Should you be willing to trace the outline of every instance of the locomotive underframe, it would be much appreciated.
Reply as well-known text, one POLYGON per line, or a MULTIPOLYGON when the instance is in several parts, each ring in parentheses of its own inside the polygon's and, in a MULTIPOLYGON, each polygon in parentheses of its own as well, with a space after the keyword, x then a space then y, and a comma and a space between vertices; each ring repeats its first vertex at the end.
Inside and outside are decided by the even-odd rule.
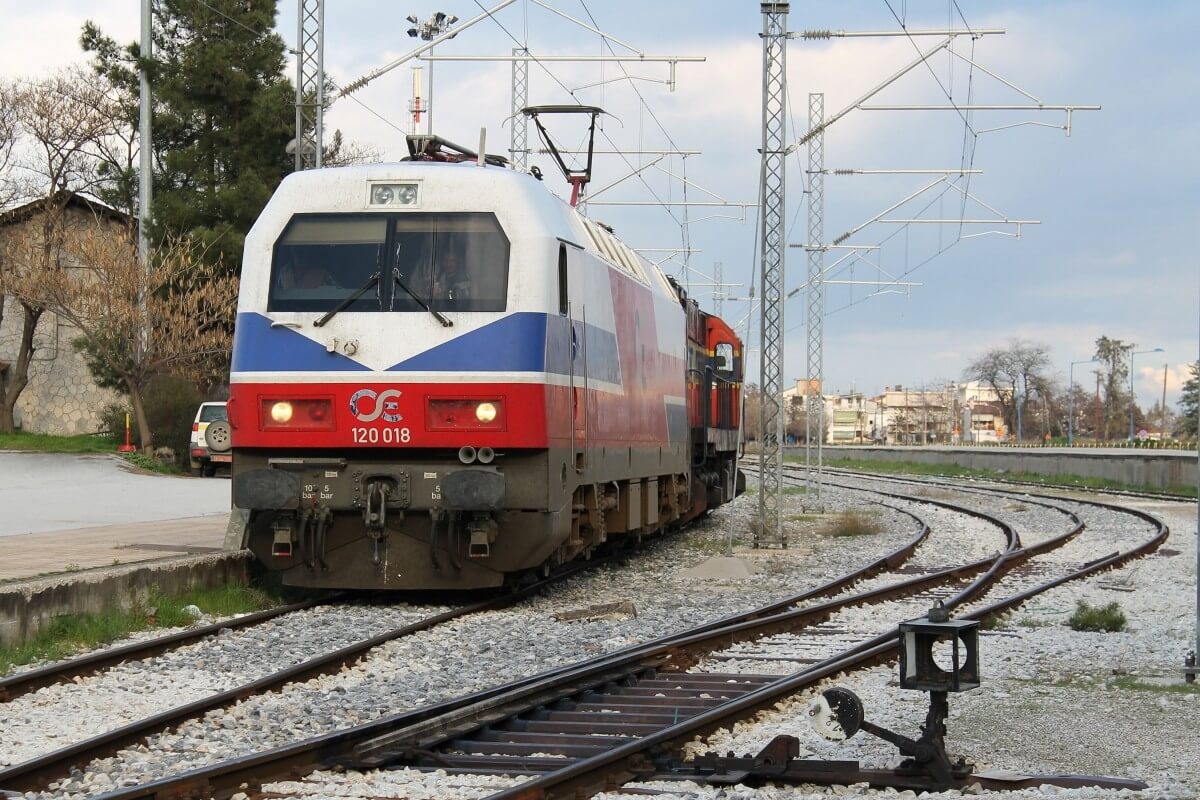
POLYGON ((614 542, 655 534, 703 512, 714 499, 712 482, 719 481, 718 495, 733 494, 736 469, 730 457, 726 466, 694 471, 688 467, 688 446, 608 447, 505 452, 490 465, 463 465, 453 454, 434 451, 358 451, 350 458, 314 451, 288 453, 242 450, 234 452, 234 503, 250 512, 242 544, 288 585, 310 588, 417 589, 459 589, 498 587, 544 572, 614 542))

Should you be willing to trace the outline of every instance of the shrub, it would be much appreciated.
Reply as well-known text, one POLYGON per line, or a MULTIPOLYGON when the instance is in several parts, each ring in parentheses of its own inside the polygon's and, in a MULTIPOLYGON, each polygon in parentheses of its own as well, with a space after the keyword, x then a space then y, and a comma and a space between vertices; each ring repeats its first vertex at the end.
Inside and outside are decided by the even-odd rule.
POLYGON ((126 415, 130 413, 130 423, 131 437, 136 443, 137 433, 136 423, 132 419, 132 411, 125 402, 113 402, 105 406, 101 413, 101 428, 99 432, 107 434, 120 443, 124 442, 126 415))
POLYGON ((171 447, 177 454, 187 454, 192 425, 196 412, 203 398, 190 381, 173 375, 163 375, 154 378, 147 386, 143 394, 143 401, 148 423, 154 436, 154 445, 171 447))
POLYGON ((1079 631, 1106 632, 1118 632, 1124 630, 1127 620, 1116 601, 1103 606, 1091 606, 1084 601, 1080 600, 1074 613, 1070 618, 1068 623, 1072 630, 1079 631))
POLYGON ((876 515, 854 511, 847 511, 838 515, 827 524, 822 532, 826 535, 843 537, 848 536, 859 536, 876 534, 882 531, 883 527, 876 515))

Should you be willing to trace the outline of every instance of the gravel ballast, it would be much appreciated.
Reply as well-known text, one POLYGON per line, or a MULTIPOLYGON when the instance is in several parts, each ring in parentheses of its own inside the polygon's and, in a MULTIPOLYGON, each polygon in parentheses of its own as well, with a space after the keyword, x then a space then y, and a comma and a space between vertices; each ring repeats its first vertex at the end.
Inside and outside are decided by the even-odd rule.
MULTIPOLYGON (((865 564, 911 538, 916 531, 912 519, 875 505, 886 533, 837 538, 818 532, 826 517, 796 523, 800 531, 786 550, 749 550, 745 531, 758 503, 748 494, 680 537, 649 547, 622 567, 597 570, 510 611, 482 614, 382 646, 353 667, 215 712, 95 764, 37 797, 85 797, 335 728, 342 728, 607 652, 798 592, 865 564), (568 622, 555 617, 562 611, 631 600, 637 613, 568 622), (731 551, 745 569, 703 570, 723 553, 731 530, 738 541, 731 551)), ((1196 506, 1188 503, 1139 503, 1168 522, 1173 534, 1160 553, 1112 572, 1043 595, 981 636, 983 686, 952 697, 947 749, 985 769, 1033 773, 1075 772, 1142 778, 1153 786, 1134 798, 1194 799, 1200 782, 1200 706, 1195 689, 1181 686, 1183 656, 1195 644, 1196 506), (1074 633, 1065 623, 1079 599, 1098 606, 1116 600, 1130 621, 1125 631, 1111 634, 1074 633)), ((194 651, 168 673, 151 660, 80 681, 83 694, 111 693, 130 717, 162 706, 162 693, 179 696, 201 686, 213 691, 247 669, 228 662, 248 657, 225 641, 194 651)), ((753 753, 778 733, 798 736, 804 748, 824 758, 860 758, 867 767, 891 766, 900 759, 894 746, 862 734, 845 743, 826 743, 808 729, 806 694, 759 715, 756 720, 693 745, 693 749, 753 753)), ((41 692, 5 706, 7 761, 62 745, 58 731, 94 727, 87 715, 114 712, 62 705, 59 715, 41 692), (19 724, 20 746, 9 736, 19 724)), ((422 775, 405 790, 402 775, 362 776, 352 773, 305 785, 311 797, 354 796, 483 797, 498 787, 492 781, 422 775)), ((926 696, 897 688, 894 666, 877 668, 836 681, 860 694, 869 720, 914 738, 925 713, 926 696)), ((653 785, 668 798, 795 798, 836 794, 905 796, 857 787, 709 788, 687 784, 653 785)), ((1011 524, 1044 533, 1065 528, 1053 513, 1014 507, 1011 524)), ((299 632, 304 650, 345 640, 345 632, 315 623, 299 632)), ((1121 793, 1048 788, 1010 793, 1004 797, 1117 798, 1121 793)), ((826 511, 863 506, 862 494, 827 488, 822 499, 826 511)), ((997 550, 996 537, 988 533, 982 552, 997 550)), ((953 522, 938 514, 939 535, 953 522)), ((300 787, 280 785, 271 788, 290 793, 300 787)))

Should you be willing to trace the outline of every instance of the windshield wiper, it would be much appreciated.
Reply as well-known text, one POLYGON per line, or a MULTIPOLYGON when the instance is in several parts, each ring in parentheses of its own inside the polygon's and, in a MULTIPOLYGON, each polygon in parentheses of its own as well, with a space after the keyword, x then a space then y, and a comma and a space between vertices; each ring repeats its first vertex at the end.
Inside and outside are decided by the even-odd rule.
POLYGON ((394 283, 402 289, 420 305, 423 309, 431 314, 445 327, 451 327, 454 323, 438 311, 431 308, 427 302, 413 291, 402 279, 398 268, 393 268, 393 275, 394 283))
POLYGON ((314 327, 322 327, 337 314, 349 306, 367 291, 378 283, 380 279, 380 272, 373 273, 366 283, 361 287, 320 318, 314 321, 314 327))

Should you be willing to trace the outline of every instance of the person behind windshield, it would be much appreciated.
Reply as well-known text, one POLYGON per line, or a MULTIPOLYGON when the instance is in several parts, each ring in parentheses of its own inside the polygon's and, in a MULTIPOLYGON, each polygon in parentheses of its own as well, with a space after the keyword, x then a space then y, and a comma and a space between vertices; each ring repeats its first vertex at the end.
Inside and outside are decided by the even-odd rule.
POLYGON ((457 247, 449 246, 439 250, 436 266, 433 273, 431 287, 431 297, 437 299, 453 300, 464 299, 470 296, 471 290, 470 278, 463 258, 457 247))
POLYGON ((334 287, 338 285, 324 267, 309 260, 293 255, 289 268, 285 270, 282 276, 282 287, 286 290, 311 290, 334 287))

